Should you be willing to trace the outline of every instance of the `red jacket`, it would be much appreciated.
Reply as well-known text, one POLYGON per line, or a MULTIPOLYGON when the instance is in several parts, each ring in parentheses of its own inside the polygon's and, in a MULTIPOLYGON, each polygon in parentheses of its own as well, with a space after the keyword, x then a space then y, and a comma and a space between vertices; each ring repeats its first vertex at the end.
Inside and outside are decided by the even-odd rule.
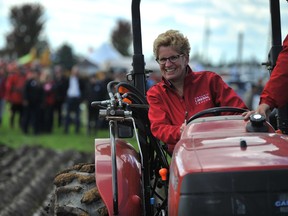
POLYGON ((8 101, 14 104, 22 104, 23 102, 23 92, 26 80, 26 76, 22 74, 16 73, 8 76, 6 83, 6 96, 5 96, 8 101))
MULTIPOLYGON (((193 115, 205 109, 220 106, 230 106, 247 109, 246 105, 244 103, 232 88, 231 88, 224 82, 220 76, 213 72, 208 71, 198 72, 193 72, 189 66, 189 71, 185 79, 184 88, 184 97, 182 98, 179 96, 167 80, 162 79, 162 81, 150 88, 147 92, 147 99, 150 107, 149 108, 148 116, 151 123, 151 131, 154 136, 168 145, 168 150, 172 152, 181 135, 180 128, 185 119, 185 113, 188 112, 186 119, 187 120, 193 115)), ((227 114, 232 114, 230 113, 222 113, 222 115, 227 114)))
POLYGON ((0 100, 5 98, 5 93, 6 89, 5 85, 6 87, 6 82, 7 78, 3 76, 4 77, 0 77, 0 100))
POLYGON ((287 35, 283 43, 283 48, 279 55, 277 59, 276 65, 273 70, 270 77, 269 81, 267 82, 263 91, 260 97, 260 104, 264 103, 268 104, 271 108, 271 109, 281 107, 287 104, 288 104, 288 94, 287 96, 288 90, 288 35, 287 35))

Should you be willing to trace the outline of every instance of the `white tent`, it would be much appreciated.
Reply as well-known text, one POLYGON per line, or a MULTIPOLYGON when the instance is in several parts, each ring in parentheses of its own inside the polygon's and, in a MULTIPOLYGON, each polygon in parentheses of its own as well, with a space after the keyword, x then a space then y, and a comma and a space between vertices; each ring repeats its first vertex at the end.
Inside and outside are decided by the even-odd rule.
MULTIPOLYGON (((89 61, 99 66, 99 69, 106 70, 110 69, 111 68, 126 68, 128 72, 132 70, 132 66, 133 60, 132 56, 128 57, 126 57, 119 53, 111 44, 107 43, 103 43, 98 49, 94 50, 91 51, 86 58, 89 61)), ((146 57, 145 62, 145 68, 151 70, 155 72, 159 72, 159 66, 155 60, 150 58, 148 60, 146 57)))
POLYGON ((118 61, 122 59, 123 57, 113 46, 107 43, 103 43, 99 48, 95 50, 90 52, 86 58, 91 62, 95 64, 100 66, 100 68, 107 69, 107 65, 109 65, 114 61, 118 61))
POLYGON ((98 72, 100 68, 99 67, 97 64, 93 63, 87 59, 86 58, 81 60, 80 60, 78 64, 77 64, 81 72, 86 75, 90 75, 94 74, 98 72))
MULTIPOLYGON (((129 71, 133 69, 132 63, 133 65, 133 59, 130 55, 130 57, 123 57, 119 59, 112 62, 110 63, 111 67, 123 67, 127 68, 128 72, 129 71)), ((144 59, 145 63, 145 69, 148 69, 154 71, 160 71, 158 63, 154 60, 148 59, 149 60, 144 59)))

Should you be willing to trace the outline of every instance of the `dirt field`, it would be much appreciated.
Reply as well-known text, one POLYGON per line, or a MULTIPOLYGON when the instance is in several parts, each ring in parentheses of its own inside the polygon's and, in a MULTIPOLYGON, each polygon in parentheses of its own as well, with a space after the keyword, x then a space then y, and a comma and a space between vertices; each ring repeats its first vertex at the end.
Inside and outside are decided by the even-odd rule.
POLYGON ((82 163, 93 162, 94 158, 94 154, 81 153, 73 151, 58 152, 40 147, 32 147, 24 146, 16 150, 6 147, 8 146, 0 145, 0 216, 9 216, 13 215, 22 216, 41 216, 48 215, 45 210, 50 200, 51 195, 54 189, 53 180, 57 172, 65 168, 78 163, 82 163))

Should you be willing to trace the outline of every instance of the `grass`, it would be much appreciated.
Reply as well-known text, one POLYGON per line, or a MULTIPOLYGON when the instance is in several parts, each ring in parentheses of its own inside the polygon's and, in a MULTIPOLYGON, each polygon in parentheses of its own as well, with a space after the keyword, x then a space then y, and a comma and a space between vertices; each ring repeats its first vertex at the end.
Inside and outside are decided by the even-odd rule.
MULTIPOLYGON (((84 152, 94 152, 94 138, 108 138, 109 134, 108 130, 100 130, 95 134, 88 135, 86 128, 83 123, 79 134, 75 134, 72 126, 70 129, 71 132, 68 134, 64 134, 63 128, 59 128, 55 125, 51 134, 46 134, 34 135, 31 133, 27 135, 23 133, 17 124, 18 120, 16 117, 15 121, 15 127, 11 128, 9 124, 9 116, 10 118, 9 107, 10 106, 7 102, 6 104, 3 117, 2 125, 0 127, 0 144, 3 144, 13 148, 18 148, 24 145, 39 145, 44 147, 62 151, 70 149, 76 150, 84 152)), ((83 120, 85 117, 85 112, 81 115, 83 115, 83 120)))

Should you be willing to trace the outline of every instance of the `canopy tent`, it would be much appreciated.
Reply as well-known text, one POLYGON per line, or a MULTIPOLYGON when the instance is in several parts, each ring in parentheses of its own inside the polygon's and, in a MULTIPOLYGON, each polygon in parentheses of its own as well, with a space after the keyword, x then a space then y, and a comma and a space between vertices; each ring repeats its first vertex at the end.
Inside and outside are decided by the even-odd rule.
POLYGON ((94 50, 91 51, 86 57, 87 60, 97 65, 101 68, 105 68, 112 62, 117 60, 121 60, 123 57, 113 46, 108 43, 103 43, 98 49, 94 50))
MULTIPOLYGON (((103 43, 98 49, 94 50, 91 51, 85 58, 89 61, 93 63, 98 66, 100 70, 104 69, 105 70, 113 68, 126 68, 127 72, 131 71, 133 69, 132 66, 133 60, 132 56, 124 56, 117 51, 111 44, 107 43, 103 43)), ((149 58, 145 63, 145 69, 148 69, 153 71, 157 73, 159 73, 159 66, 157 62, 153 59, 149 58)))
POLYGON ((92 75, 97 73, 98 71, 99 73, 99 66, 97 64, 93 63, 85 58, 85 59, 78 61, 80 62, 76 65, 80 68, 79 69, 81 72, 82 73, 86 75, 92 75))

